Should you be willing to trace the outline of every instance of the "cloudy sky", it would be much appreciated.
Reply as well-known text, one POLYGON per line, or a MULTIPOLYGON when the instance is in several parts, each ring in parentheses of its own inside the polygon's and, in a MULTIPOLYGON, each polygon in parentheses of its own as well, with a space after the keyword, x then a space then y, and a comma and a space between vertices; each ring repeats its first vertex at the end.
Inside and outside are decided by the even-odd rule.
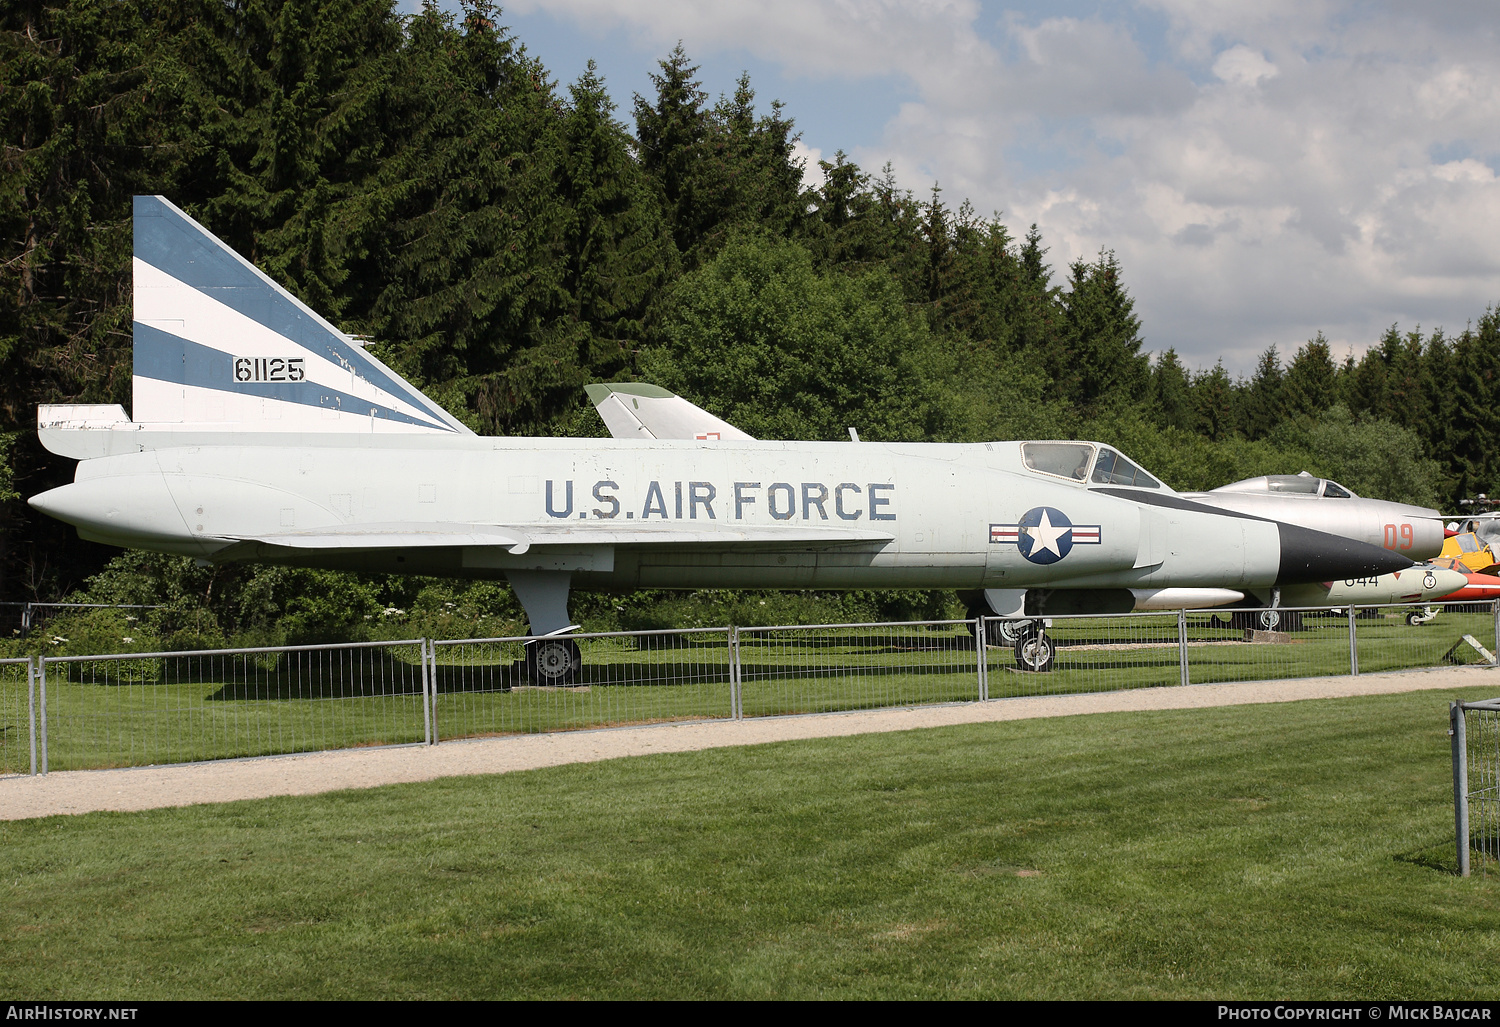
POLYGON ((566 85, 594 58, 628 122, 632 94, 648 92, 656 64, 680 39, 713 97, 748 70, 760 103, 783 99, 812 161, 841 149, 868 171, 891 162, 902 185, 922 194, 936 181, 953 204, 968 196, 981 212, 997 211, 1016 234, 1037 222, 1059 280, 1068 262, 1107 247, 1118 253, 1151 351, 1174 347, 1191 367, 1206 367, 1221 358, 1232 372, 1248 373, 1260 351, 1275 343, 1285 357, 1321 329, 1339 354, 1362 351, 1390 325, 1458 330, 1500 299, 1500 5, 1490 0, 1162 0, 1030 3, 971 0, 775 0, 738 4, 689 0, 512 0, 500 19, 566 85))

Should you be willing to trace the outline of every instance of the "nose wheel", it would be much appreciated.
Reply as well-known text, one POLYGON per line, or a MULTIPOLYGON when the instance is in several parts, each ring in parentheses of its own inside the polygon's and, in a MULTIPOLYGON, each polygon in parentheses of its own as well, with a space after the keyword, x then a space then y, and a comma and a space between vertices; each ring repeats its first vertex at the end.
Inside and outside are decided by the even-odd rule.
POLYGON ((526 664, 528 675, 534 684, 549 686, 565 686, 574 682, 581 667, 581 652, 576 642, 567 638, 542 638, 526 644, 526 664))
POLYGON ((1021 670, 1036 672, 1048 672, 1054 667, 1056 644, 1046 633, 1042 625, 1030 622, 1020 629, 1014 649, 1015 662, 1021 670))

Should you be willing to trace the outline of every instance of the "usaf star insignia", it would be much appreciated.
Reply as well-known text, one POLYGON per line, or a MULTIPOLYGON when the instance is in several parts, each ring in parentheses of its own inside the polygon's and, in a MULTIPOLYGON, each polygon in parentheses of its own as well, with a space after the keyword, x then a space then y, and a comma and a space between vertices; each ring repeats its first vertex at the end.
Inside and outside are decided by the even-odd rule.
POLYGON ((1096 545, 1101 543, 1101 525, 1074 525, 1064 513, 1053 507, 1036 507, 1024 513, 1016 524, 991 524, 989 541, 993 544, 1015 544, 1023 558, 1033 563, 1045 565, 1055 563, 1065 558, 1075 545, 1089 544, 1096 545))

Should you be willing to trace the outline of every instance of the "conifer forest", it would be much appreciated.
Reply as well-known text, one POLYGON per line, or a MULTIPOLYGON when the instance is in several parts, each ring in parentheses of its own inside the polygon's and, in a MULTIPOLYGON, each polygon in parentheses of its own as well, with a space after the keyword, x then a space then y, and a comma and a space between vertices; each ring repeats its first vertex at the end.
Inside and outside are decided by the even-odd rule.
MULTIPOLYGON (((1108 239, 1093 257, 1055 267, 1038 226, 1010 224, 929 183, 899 183, 888 169, 861 168, 840 154, 810 170, 795 156, 796 113, 757 93, 747 75, 730 95, 708 96, 681 45, 659 59, 651 91, 618 110, 593 67, 575 82, 560 82, 508 31, 499 7, 472 0, 457 17, 432 8, 403 17, 388 0, 8 0, 0 10, 0 599, 153 604, 139 634, 163 645, 348 639, 400 618, 404 630, 496 631, 520 618, 504 584, 372 578, 282 568, 216 567, 80 542, 71 528, 30 511, 23 498, 71 480, 74 463, 42 451, 33 431, 38 403, 131 403, 131 196, 163 194, 483 435, 606 435, 583 386, 632 378, 670 388, 760 438, 811 439, 934 441, 1083 437, 1113 444, 1179 490, 1206 489, 1254 475, 1311 471, 1366 495, 1456 510, 1459 499, 1500 488, 1500 311, 1455 311, 1446 330, 1394 324, 1361 355, 1339 354, 1321 334, 1265 350, 1249 377, 1186 367, 1172 349, 1154 354, 1108 239)), ((601 628, 765 617, 766 596, 731 593, 704 597, 577 597, 584 623, 601 628)), ((819 616, 916 614, 944 609, 943 594, 776 597, 775 616, 795 619, 802 603, 825 603, 819 616)), ((116 610, 76 621, 77 637, 121 631, 116 610)))

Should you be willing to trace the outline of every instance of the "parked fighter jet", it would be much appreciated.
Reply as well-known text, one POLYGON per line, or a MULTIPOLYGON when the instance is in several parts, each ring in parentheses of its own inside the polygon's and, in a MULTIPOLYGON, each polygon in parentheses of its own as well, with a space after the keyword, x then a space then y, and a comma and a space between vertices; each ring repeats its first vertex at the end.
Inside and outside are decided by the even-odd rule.
POLYGON ((1463 582, 1461 586, 1435 597, 1446 602, 1491 602, 1500 598, 1500 576, 1490 573, 1470 571, 1459 559, 1440 556, 1429 562, 1431 566, 1462 577, 1463 582))
MULTIPOLYGON (((1234 612, 1230 622, 1236 626, 1268 629, 1283 628, 1298 629, 1303 617, 1295 608, 1315 608, 1341 610, 1351 607, 1399 604, 1425 604, 1440 600, 1451 600, 1455 591, 1467 584, 1466 576, 1441 564, 1441 558, 1432 561, 1388 574, 1290 586, 1280 590, 1278 607, 1291 607, 1291 612, 1277 608, 1234 612)), ((1408 617, 1408 623, 1419 623, 1408 617)))
POLYGON ((1422 561, 1437 555, 1443 547, 1444 529, 1439 510, 1363 497, 1331 480, 1316 478, 1304 471, 1296 475, 1269 475, 1231 483, 1206 492, 1184 494, 1199 502, 1221 509, 1251 514, 1362 540, 1422 561))
POLYGON ((790 442, 725 439, 602 439, 480 438, 162 197, 135 198, 134 409, 48 405, 39 409, 39 436, 50 451, 80 460, 74 482, 31 498, 32 506, 77 526, 82 538, 216 561, 250 560, 366 571, 509 578, 540 641, 528 653, 534 675, 557 684, 571 680, 580 662, 566 607, 570 588, 708 587, 1025 589, 1027 613, 1128 609, 1165 589, 1209 589, 1221 594, 1388 573, 1411 565, 1400 553, 1288 524, 1223 511, 1181 498, 1140 469, 1125 482, 1125 457, 1096 443, 1038 441, 964 445, 790 442), (1104 486, 1090 476, 1107 459, 1112 471, 1104 486))
MULTIPOLYGON (((1108 494, 1127 495, 1135 501, 1171 509, 1185 504, 1291 524, 1374 545, 1417 559, 1435 556, 1443 546, 1443 527, 1438 510, 1360 497, 1335 482, 1302 474, 1265 476, 1235 482, 1207 492, 1176 494, 1114 449, 1076 443, 1089 490, 1108 494)), ((1294 594, 1274 587, 1234 589, 1134 589, 1134 610, 1156 610, 1236 605, 1253 608, 1395 602, 1433 598, 1430 588, 1413 597, 1410 579, 1370 575, 1300 585, 1294 594)), ((587 386, 590 397, 615 438, 641 437, 710 440, 750 437, 687 400, 650 384, 625 383, 587 386)), ((971 614, 992 613, 1019 621, 1050 605, 1044 597, 1016 589, 990 589, 965 595, 971 614)), ((1008 645, 1013 639, 1008 625, 1001 625, 1001 637, 1008 645)), ((1277 622, 1277 615, 1268 609, 1263 620, 1268 627, 1277 622)), ((1441 576, 1450 591, 1461 584, 1441 576)))

